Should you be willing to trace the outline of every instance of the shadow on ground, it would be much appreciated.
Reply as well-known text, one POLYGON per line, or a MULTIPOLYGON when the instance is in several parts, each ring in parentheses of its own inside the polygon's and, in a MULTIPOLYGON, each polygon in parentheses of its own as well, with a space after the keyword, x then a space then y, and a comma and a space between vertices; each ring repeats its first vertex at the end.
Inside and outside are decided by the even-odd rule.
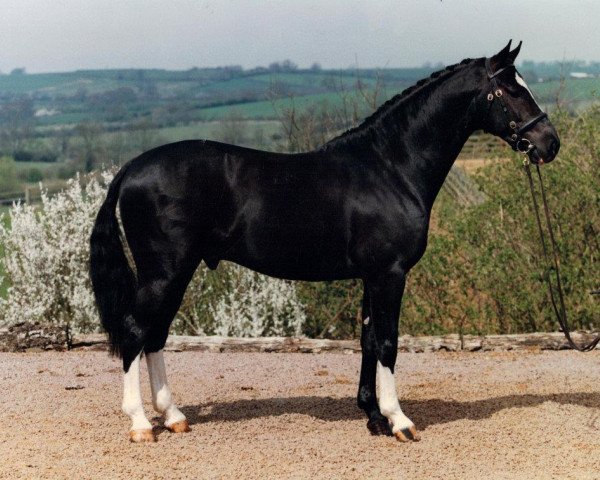
MULTIPOLYGON (((185 406, 181 409, 191 424, 213 422, 234 422, 264 417, 277 416, 287 414, 299 414, 308 415, 321 420, 332 421, 367 419, 358 408, 354 397, 345 397, 339 398, 311 396, 299 396, 299 397, 240 400, 229 402, 219 402, 185 406)), ((438 399, 416 400, 405 400, 401 402, 403 411, 422 431, 430 426, 464 419, 473 420, 485 419, 504 409, 534 407, 546 402, 553 402, 564 405, 577 405, 600 410, 600 393, 560 393, 541 395, 528 394, 504 396, 465 402, 438 399)))

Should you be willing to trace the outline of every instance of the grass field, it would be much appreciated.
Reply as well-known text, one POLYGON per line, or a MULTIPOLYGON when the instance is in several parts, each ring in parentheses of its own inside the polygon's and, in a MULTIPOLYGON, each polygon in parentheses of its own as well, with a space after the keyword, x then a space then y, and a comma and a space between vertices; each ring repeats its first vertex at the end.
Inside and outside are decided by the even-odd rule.
POLYGON ((600 90, 600 78, 588 78, 584 79, 566 79, 563 86, 559 81, 552 81, 548 82, 531 84, 529 85, 536 96, 544 103, 552 103, 556 101, 558 94, 562 100, 572 103, 581 103, 586 104, 599 98, 600 90))
MULTIPOLYGON (((315 94, 282 98, 273 101, 269 100, 233 105, 228 105, 201 109, 200 114, 203 120, 208 121, 212 121, 221 119, 229 115, 232 110, 247 119, 277 119, 280 112, 293 107, 299 112, 303 112, 309 107, 321 104, 326 103, 330 106, 338 107, 342 105, 342 98, 338 92, 328 92, 315 94)), ((387 99, 383 95, 382 100, 387 99)))
MULTIPOLYGON (((169 127, 153 130, 155 134, 160 136, 164 141, 169 142, 191 139, 215 139, 221 124, 219 121, 208 121, 206 122, 196 122, 189 125, 173 127, 169 127)), ((247 120, 243 122, 244 127, 248 130, 262 129, 267 138, 280 131, 280 123, 275 120, 247 120)), ((111 134, 107 134, 106 138, 110 140, 111 134)))

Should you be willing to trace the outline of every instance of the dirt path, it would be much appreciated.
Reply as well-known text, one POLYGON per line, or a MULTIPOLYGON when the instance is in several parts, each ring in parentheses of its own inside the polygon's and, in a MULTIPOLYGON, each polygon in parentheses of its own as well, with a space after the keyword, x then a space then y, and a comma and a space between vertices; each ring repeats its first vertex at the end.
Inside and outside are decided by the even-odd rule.
MULTIPOLYGON (((421 431, 422 442, 402 445, 391 438, 371 437, 366 430, 366 420, 354 404, 360 356, 339 354, 223 354, 190 352, 165 354, 174 395, 191 422, 192 433, 175 435, 159 429, 157 444, 133 445, 127 441, 128 420, 120 411, 121 379, 119 363, 102 352, 0 354, 0 478, 138 479, 215 478, 394 478, 426 479, 509 478, 600 478, 600 352, 581 354, 570 352, 526 353, 464 353, 400 354, 397 367, 403 409, 421 431)), ((145 368, 142 375, 146 400, 150 398, 145 368)))

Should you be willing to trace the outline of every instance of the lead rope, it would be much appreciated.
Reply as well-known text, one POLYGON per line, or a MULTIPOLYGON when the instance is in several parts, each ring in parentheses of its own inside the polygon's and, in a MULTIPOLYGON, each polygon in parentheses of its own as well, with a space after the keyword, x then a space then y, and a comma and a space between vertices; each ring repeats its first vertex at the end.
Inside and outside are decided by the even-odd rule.
MULTIPOLYGON (((581 352, 588 352, 594 350, 600 341, 600 334, 588 344, 578 345, 572 340, 568 323, 560 274, 559 262, 557 247, 550 218, 550 213, 547 201, 540 168, 536 164, 537 174, 539 179, 540 191, 543 203, 547 227, 553 254, 553 262, 556 280, 560 309, 558 308, 552 283, 550 272, 546 272, 546 278, 552 305, 561 328, 569 344, 572 348, 581 352)), ((534 208, 545 260, 546 269, 550 263, 549 255, 544 232, 540 216, 538 202, 536 197, 529 159, 525 159, 523 163, 528 179, 533 201, 534 208)), ((590 292, 595 295, 598 292, 590 292)))

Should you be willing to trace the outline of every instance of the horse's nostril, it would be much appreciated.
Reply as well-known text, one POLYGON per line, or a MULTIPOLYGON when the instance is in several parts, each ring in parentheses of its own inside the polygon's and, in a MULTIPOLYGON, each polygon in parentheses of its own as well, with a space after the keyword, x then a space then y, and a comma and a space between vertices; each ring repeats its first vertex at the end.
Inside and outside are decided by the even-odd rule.
POLYGON ((550 152, 552 156, 553 157, 555 157, 557 155, 560 148, 560 141, 557 139, 553 139, 550 145, 550 152))

